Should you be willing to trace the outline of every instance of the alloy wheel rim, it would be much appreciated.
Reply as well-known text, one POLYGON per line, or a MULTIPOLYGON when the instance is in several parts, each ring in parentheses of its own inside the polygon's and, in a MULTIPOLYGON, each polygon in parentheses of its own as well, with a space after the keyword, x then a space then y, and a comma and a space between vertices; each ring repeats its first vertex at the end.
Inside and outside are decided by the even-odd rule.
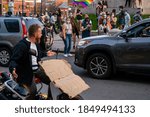
POLYGON ((0 53, 0 63, 5 64, 7 64, 8 63, 10 58, 9 54, 6 50, 2 50, 0 53))
POLYGON ((108 64, 106 60, 102 57, 95 57, 91 60, 90 65, 90 69, 93 74, 97 76, 101 76, 105 74, 108 70, 108 64))

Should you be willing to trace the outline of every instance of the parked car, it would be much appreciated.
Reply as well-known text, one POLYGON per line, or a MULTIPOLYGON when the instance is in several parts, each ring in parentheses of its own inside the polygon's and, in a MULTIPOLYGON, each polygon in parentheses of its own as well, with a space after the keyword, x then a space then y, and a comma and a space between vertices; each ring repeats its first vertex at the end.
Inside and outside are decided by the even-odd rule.
MULTIPOLYGON (((27 36, 27 32, 29 28, 32 24, 38 24, 40 25, 42 29, 44 29, 44 25, 36 18, 26 17, 16 17, 10 16, 12 17, 0 17, 0 66, 7 66, 9 65, 9 61, 11 56, 13 47, 22 39, 27 36)), ((43 38, 45 39, 47 35, 48 34, 44 33, 43 38)))
POLYGON ((138 23, 134 24, 127 29, 120 32, 119 33, 112 36, 105 35, 101 36, 96 36, 83 39, 80 40, 77 46, 75 53, 75 64, 87 70, 90 75, 95 78, 102 79, 108 78, 114 73, 119 70, 123 70, 128 72, 143 73, 150 73, 150 19, 146 19, 138 23))

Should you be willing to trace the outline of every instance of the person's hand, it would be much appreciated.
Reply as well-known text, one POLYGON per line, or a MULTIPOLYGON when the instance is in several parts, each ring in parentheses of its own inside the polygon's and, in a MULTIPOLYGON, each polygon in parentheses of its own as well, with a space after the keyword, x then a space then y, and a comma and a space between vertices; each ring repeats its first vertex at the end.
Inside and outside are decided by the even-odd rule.
POLYGON ((47 52, 47 56, 51 57, 49 56, 53 56, 57 53, 50 51, 47 52))
POLYGON ((89 29, 91 26, 90 24, 87 25, 89 29))
POLYGON ((14 67, 12 74, 14 80, 15 80, 19 77, 18 76, 16 72, 16 69, 14 67))

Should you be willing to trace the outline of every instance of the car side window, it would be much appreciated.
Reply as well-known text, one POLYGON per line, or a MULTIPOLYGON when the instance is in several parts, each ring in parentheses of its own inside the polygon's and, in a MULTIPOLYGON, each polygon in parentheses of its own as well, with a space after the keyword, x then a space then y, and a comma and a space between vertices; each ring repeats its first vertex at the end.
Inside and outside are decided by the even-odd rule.
POLYGON ((141 31, 145 26, 145 24, 144 24, 137 26, 127 31, 127 37, 130 38, 138 37, 138 35, 137 35, 139 31, 141 31))
POLYGON ((140 38, 141 37, 150 37, 150 26, 149 26, 145 28, 139 33, 140 38))
POLYGON ((12 33, 16 33, 20 32, 19 21, 16 19, 6 19, 5 18, 4 23, 8 32, 12 33))

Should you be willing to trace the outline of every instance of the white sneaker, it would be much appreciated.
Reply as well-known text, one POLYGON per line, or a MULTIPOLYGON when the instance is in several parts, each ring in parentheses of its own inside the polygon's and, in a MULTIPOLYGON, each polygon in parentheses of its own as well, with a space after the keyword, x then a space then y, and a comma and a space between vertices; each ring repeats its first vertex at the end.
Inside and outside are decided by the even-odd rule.
POLYGON ((66 54, 64 54, 64 57, 68 57, 68 55, 66 54))
POLYGON ((72 57, 73 55, 72 54, 68 54, 68 56, 72 57))

